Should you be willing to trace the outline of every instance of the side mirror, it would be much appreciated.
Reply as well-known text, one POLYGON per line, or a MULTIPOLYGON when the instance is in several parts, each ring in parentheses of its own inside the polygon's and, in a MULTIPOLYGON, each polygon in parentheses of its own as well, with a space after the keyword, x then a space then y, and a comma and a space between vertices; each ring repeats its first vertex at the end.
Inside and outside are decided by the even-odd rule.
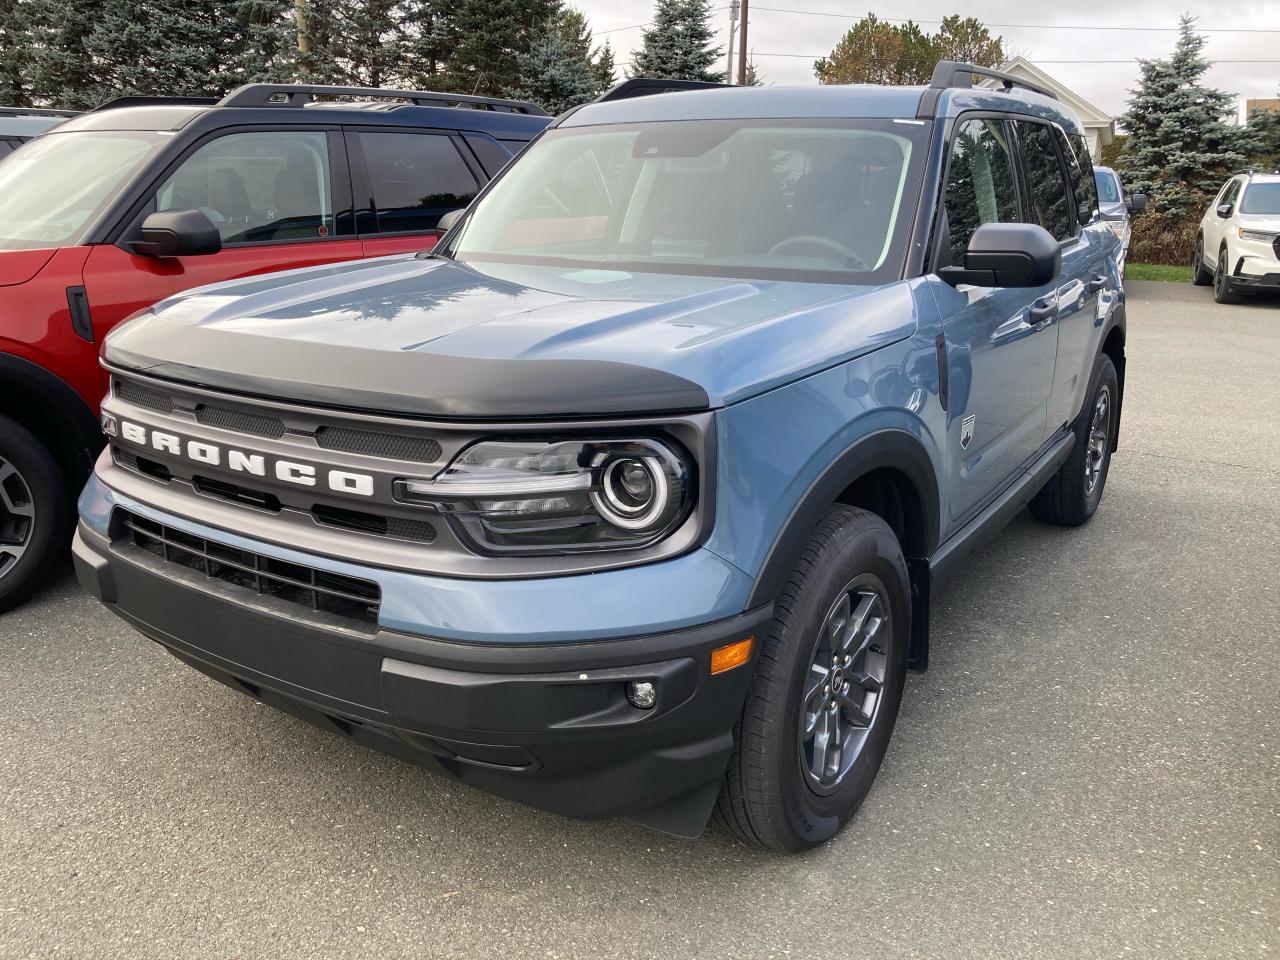
POLYGON ((159 258, 218 254, 222 248, 221 237, 217 228, 207 216, 197 209, 160 211, 151 214, 145 218, 140 228, 141 240, 131 242, 130 247, 135 254, 159 258))
POLYGON ((1232 215, 1233 205, 1229 203, 1225 203, 1217 206, 1216 211, 1217 216, 1224 219, 1228 218, 1232 215))
POLYGON ((462 217, 465 212, 465 208, 458 208, 450 211, 441 216, 438 222, 436 229, 441 235, 453 227, 462 217))
POLYGON ((1128 210, 1132 214, 1142 212, 1147 207, 1147 195, 1142 193, 1135 193, 1129 199, 1126 205, 1128 210))
POLYGON ((1061 246, 1046 229, 1036 224, 1016 223, 988 223, 978 227, 971 236, 964 259, 964 267, 944 267, 937 272, 943 281, 953 286, 963 283, 981 287, 1022 288, 1040 287, 1050 283, 1058 277, 1061 265, 1061 246))

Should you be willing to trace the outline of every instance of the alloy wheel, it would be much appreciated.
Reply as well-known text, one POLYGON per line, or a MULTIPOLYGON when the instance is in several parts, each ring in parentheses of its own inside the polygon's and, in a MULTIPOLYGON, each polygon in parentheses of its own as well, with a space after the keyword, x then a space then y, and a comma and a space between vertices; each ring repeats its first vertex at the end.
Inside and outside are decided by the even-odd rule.
POLYGON ((1110 408, 1110 386, 1104 385, 1097 396, 1091 421, 1085 460, 1085 471, 1086 493, 1091 496, 1095 491, 1100 482, 1108 448, 1111 425, 1110 408))
POLYGON ((849 583, 836 597, 820 627, 805 682, 799 726, 799 759, 806 782, 816 792, 825 796, 839 788, 858 756, 879 713, 888 662, 888 642, 892 635, 888 604, 882 588, 873 577, 862 576, 849 583))
POLYGON ((16 567, 30 544, 35 525, 35 504, 26 480, 13 464, 0 457, 0 577, 4 577, 16 567))

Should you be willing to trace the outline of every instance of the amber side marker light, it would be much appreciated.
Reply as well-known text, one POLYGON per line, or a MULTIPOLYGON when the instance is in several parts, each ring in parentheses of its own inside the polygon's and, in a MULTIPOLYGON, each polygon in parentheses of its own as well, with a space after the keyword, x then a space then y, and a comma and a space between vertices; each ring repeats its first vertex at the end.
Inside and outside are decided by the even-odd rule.
POLYGON ((744 639, 718 648, 712 651, 710 661, 710 674, 715 675, 729 671, 746 663, 750 660, 754 646, 755 636, 750 636, 744 639))

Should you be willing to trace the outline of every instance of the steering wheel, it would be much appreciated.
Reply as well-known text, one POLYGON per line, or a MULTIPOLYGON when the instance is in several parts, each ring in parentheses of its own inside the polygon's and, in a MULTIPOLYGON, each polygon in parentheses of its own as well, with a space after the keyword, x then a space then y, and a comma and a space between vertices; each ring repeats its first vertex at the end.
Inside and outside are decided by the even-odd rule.
POLYGON ((843 244, 831 238, 815 235, 799 235, 782 239, 768 251, 767 256, 779 255, 787 247, 808 244, 815 245, 837 253, 841 259, 848 263, 853 269, 866 271, 871 269, 869 264, 857 253, 843 244))

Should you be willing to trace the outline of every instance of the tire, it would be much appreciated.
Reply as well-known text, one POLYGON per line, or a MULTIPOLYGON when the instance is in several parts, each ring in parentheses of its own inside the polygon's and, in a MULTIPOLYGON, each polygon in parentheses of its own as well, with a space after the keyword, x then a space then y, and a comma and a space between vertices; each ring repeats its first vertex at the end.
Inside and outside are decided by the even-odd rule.
POLYGON ((1233 304, 1239 302, 1239 296, 1233 289, 1231 278, 1227 271, 1227 264, 1229 256, 1225 243, 1219 253, 1218 260, 1214 275, 1214 300, 1220 304, 1233 304))
POLYGON ((27 598, 48 573, 52 565, 65 549, 69 534, 71 507, 64 478, 49 451, 30 431, 8 417, 0 416, 0 612, 27 598))
POLYGON ((1205 266, 1203 260, 1203 236, 1197 237, 1195 252, 1192 263, 1193 278, 1192 283, 1197 286, 1208 286, 1213 280, 1213 275, 1205 266))
POLYGON ((1029 503, 1031 513, 1042 522, 1064 526, 1078 526, 1090 519, 1096 511, 1104 491, 1119 417, 1119 385, 1114 365, 1108 355, 1100 354, 1094 365, 1087 400, 1075 425, 1075 442, 1066 461, 1029 503), (1100 411, 1100 404, 1105 405, 1105 410, 1100 411))
POLYGON ((735 743, 715 812, 716 821, 745 844, 780 852, 800 852, 828 840, 850 819, 866 796, 883 759, 901 703, 911 625, 910 588, 905 562, 895 534, 881 518, 864 510, 836 506, 813 532, 779 597, 735 735, 735 743), (849 612, 843 623, 862 628, 827 632, 828 636, 851 636, 851 663, 834 655, 841 645, 824 641, 821 630, 837 626, 841 609, 849 612), (827 664, 826 681, 847 691, 834 710, 816 672, 827 664), (826 732, 840 731, 846 750, 817 752, 826 732), (815 732, 803 741, 802 710, 815 732), (855 713, 871 722, 861 727, 851 722, 855 713), (815 693, 806 704, 806 687, 815 693))

